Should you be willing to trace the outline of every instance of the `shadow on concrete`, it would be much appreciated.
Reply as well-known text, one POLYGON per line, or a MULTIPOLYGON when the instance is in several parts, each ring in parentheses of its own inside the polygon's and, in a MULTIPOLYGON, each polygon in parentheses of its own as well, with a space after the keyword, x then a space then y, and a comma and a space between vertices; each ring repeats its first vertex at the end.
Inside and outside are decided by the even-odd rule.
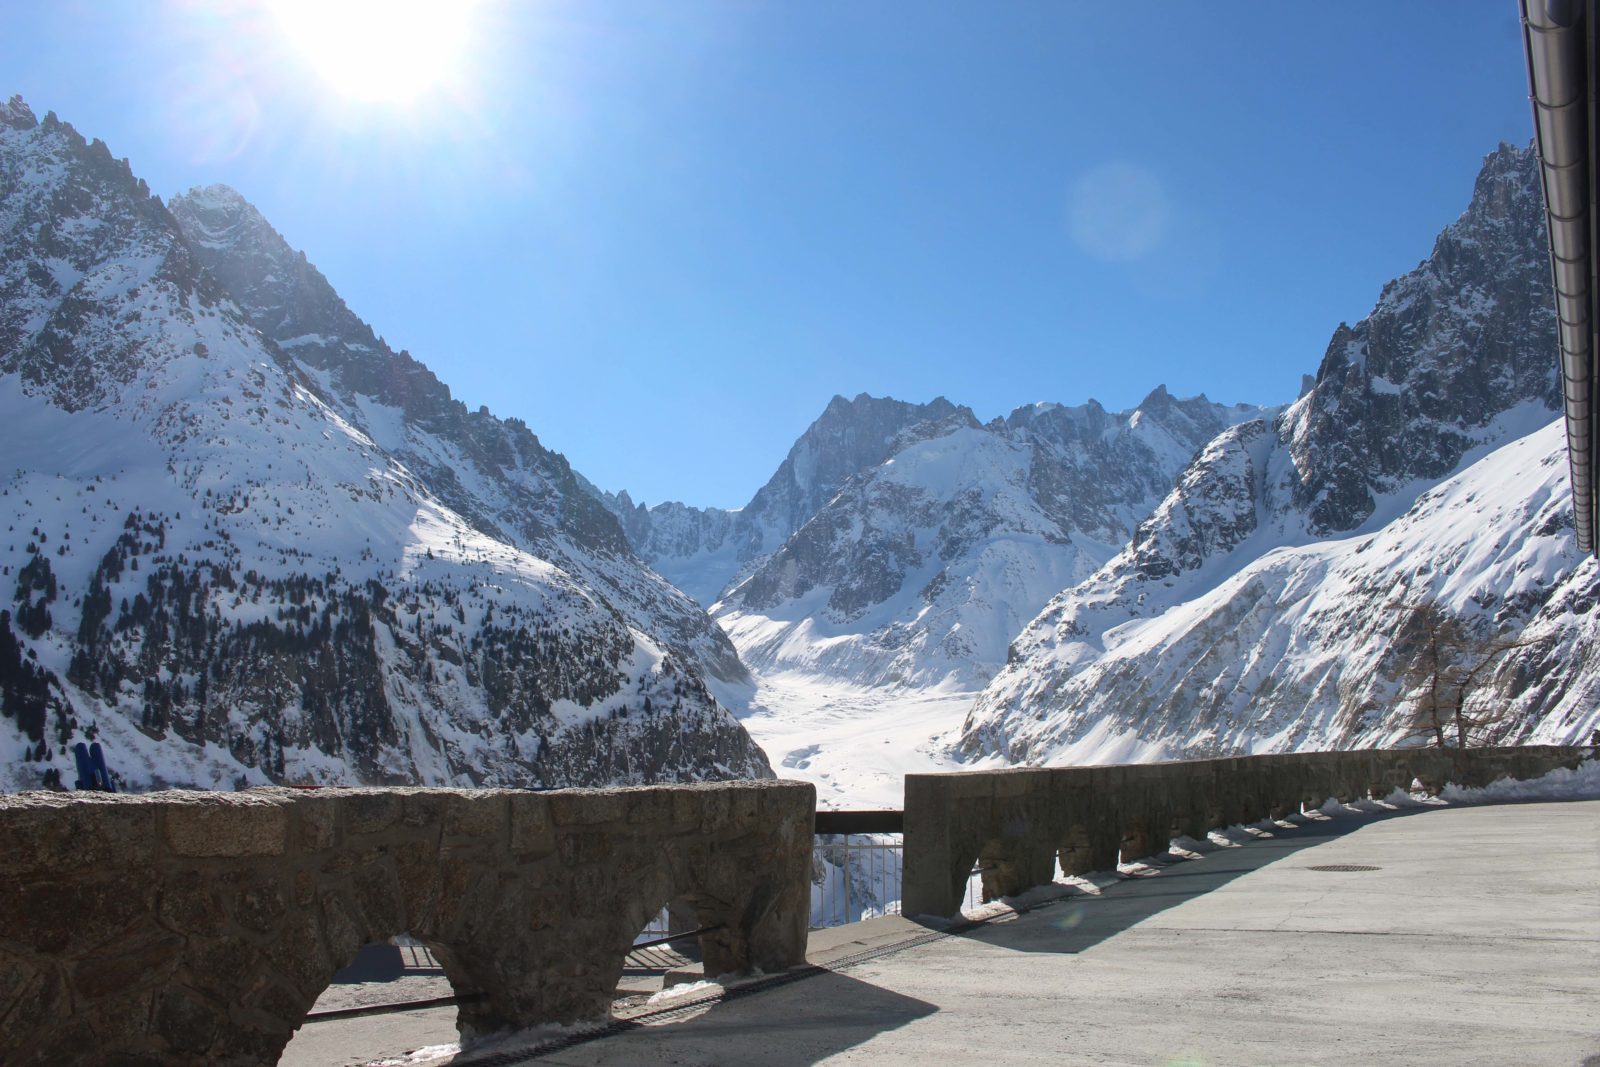
POLYGON ((1215 890, 1244 875, 1289 858, 1299 852, 1385 820, 1430 811, 1428 807, 1405 807, 1385 812, 1327 816, 1272 830, 1272 837, 1259 837, 1237 847, 1217 847, 1196 859, 1176 859, 1157 873, 1119 881, 1098 894, 1076 893, 1037 907, 1040 920, 1022 926, 1010 920, 989 921, 951 931, 956 936, 1020 952, 1078 954, 1161 912, 1215 890))
MULTIPOLYGON (((803 1067, 834 1057, 850 1059, 849 1052, 941 1011, 940 1006, 825 968, 776 988, 733 989, 726 1000, 691 1013, 613 1024, 602 1034, 582 1035, 561 1047, 544 1046, 513 1062, 595 1067, 646 1063, 772 1065, 776 1067, 803 1067)), ((1388 811, 1317 818, 1235 847, 1217 847, 1195 860, 1176 860, 1155 875, 1118 882, 1099 895, 1078 895, 1036 908, 1027 923, 994 920, 949 932, 953 938, 1020 952, 1078 954, 1172 907, 1224 887, 1236 879, 1279 862, 1307 866, 1318 861, 1299 853, 1385 821, 1435 810, 1406 807, 1388 811)), ((948 1062, 1006 1061, 1007 1046, 994 1044, 990 1033, 988 1045, 963 1050, 948 1062)), ((952 961, 947 957, 923 962, 949 975, 952 961)), ((916 935, 908 929, 899 940, 880 943, 888 951, 916 935)), ((455 1061, 463 1067, 474 1062, 470 1053, 455 1061)), ((948 1051, 948 1046, 921 1044, 918 1048, 948 1051)))
POLYGON ((449 1062, 469 1067, 487 1054, 489 1062, 507 1062, 575 1065, 698 1064, 759 1064, 765 1067, 807 1067, 938 1011, 937 1006, 841 974, 825 971, 774 989, 754 989, 743 997, 736 986, 725 999, 677 1019, 658 1018, 649 1022, 617 1020, 601 1034, 576 1035, 567 1047, 539 1046, 520 1056, 496 1050, 468 1050, 449 1062))
MULTIPOLYGON (((547 1048, 524 1062, 595 1067, 646 1062, 771 1065, 775 1067, 803 1067, 839 1054, 938 1011, 938 1006, 826 969, 777 989, 752 989, 748 997, 733 996, 691 1017, 615 1023, 603 1034, 586 1035, 565 1048, 547 1048)), ((1408 812, 1402 809, 1393 813, 1336 816, 1307 822, 1236 847, 1219 847, 1197 859, 1176 861, 1157 874, 1119 882, 1098 895, 1074 895, 1036 909, 1041 922, 990 921, 951 931, 953 936, 1022 952, 1079 953, 1155 914, 1220 887, 1241 876, 1382 819, 1408 812)), ((468 1052, 455 1062, 467 1067, 475 1058, 468 1052)))
POLYGON ((693 968, 698 962, 669 944, 640 949, 635 949, 626 956, 616 995, 623 996, 656 993, 661 989, 665 978, 670 972, 693 968))

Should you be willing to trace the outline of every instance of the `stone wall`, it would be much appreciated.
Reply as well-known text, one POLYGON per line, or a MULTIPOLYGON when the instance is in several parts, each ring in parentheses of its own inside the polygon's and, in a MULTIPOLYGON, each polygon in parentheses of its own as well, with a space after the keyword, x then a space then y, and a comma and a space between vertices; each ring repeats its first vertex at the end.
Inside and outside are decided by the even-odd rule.
POLYGON ((0 1059, 10 1064, 274 1064, 315 999, 362 946, 406 931, 429 946, 459 995, 476 995, 459 1007, 458 1025, 464 1036, 606 1014, 630 945, 647 920, 670 902, 689 905, 705 928, 700 944, 708 974, 801 963, 805 951, 815 793, 810 784, 764 781, 695 786, 553 791, 402 789, 252 790, 235 794, 168 792, 143 795, 32 793, 0 797, 0 1059))
POLYGON ((958 912, 975 860, 982 868, 986 900, 1052 881, 1056 859, 1067 874, 1114 868, 1120 853, 1134 858, 1164 850, 1174 836, 1202 837, 1210 829, 1280 816, 1336 798, 1347 800, 1409 788, 1415 778, 1435 792, 1447 782, 1478 786, 1505 777, 1532 779, 1556 767, 1573 767, 1589 752, 1586 748, 1529 746, 1465 751, 1417 748, 1271 755, 1150 764, 909 775, 905 779, 903 910, 906 915, 950 916, 958 912))

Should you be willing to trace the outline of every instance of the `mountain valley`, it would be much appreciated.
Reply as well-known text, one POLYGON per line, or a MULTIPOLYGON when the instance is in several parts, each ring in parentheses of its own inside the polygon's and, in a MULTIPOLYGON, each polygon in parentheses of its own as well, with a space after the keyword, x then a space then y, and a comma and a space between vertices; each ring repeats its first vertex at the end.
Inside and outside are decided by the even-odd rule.
POLYGON ((912 770, 1157 758, 1395 743, 1407 735, 1406 650, 1397 638, 1398 606, 1433 601, 1483 636, 1517 640, 1471 701, 1497 707, 1494 741, 1575 741, 1600 725, 1593 651, 1597 568, 1574 549, 1556 392, 1554 322, 1536 163, 1530 150, 1503 146, 1486 158, 1469 205, 1415 270, 1387 284, 1366 320, 1338 327, 1302 396, 1278 407, 1176 397, 1159 385, 1130 410, 1037 401, 986 421, 958 402, 835 396, 743 509, 642 502, 595 486, 520 420, 467 409, 422 362, 387 345, 239 192, 209 185, 163 202, 102 144, 12 98, 0 111, 0 411, 7 430, 0 564, 0 785, 33 789, 53 770, 70 781, 70 746, 98 738, 126 788, 339 782, 554 786, 778 775, 816 780, 824 806, 896 806, 899 775, 912 770))

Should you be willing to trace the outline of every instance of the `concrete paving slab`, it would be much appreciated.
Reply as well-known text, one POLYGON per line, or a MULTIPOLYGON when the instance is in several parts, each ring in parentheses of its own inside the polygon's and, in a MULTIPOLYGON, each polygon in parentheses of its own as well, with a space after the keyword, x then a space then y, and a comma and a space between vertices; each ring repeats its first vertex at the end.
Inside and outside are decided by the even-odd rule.
POLYGON ((1098 897, 1072 899, 817 978, 718 1006, 687 1023, 637 1029, 526 1062, 564 1065, 897 1063, 994 1064, 1555 1064, 1577 1067, 1600 1048, 1600 802, 1564 802, 1443 809, 1376 819, 1346 815, 1176 866, 1157 876, 1121 883, 1098 897), (1373 865, 1378 871, 1324 872, 1312 866, 1373 865))

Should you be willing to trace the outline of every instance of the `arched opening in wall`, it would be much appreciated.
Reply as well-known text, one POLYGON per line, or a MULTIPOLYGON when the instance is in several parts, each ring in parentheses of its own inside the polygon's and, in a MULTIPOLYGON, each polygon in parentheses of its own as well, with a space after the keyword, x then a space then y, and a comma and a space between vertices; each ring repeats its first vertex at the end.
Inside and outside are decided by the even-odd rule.
POLYGON ((1431 798, 1436 797, 1441 793, 1445 785, 1444 781, 1436 776, 1419 774, 1412 778, 1409 790, 1414 796, 1421 795, 1431 798))
POLYGON ((1202 841, 1207 840, 1212 833, 1224 831, 1229 824, 1228 819, 1228 810, 1226 804, 1220 800, 1214 800, 1207 803, 1199 823, 1202 828, 1197 838, 1202 841))
POLYGON ((1136 815, 1131 817, 1123 824, 1118 845, 1117 869, 1135 864, 1153 852, 1154 835, 1145 816, 1136 815))
POLYGON ((1063 836, 1056 854, 1056 880, 1063 881, 1069 878, 1086 876, 1095 870, 1095 860, 1090 836, 1087 827, 1081 824, 1073 824, 1063 836))
POLYGON ((279 1062, 288 1063, 335 1063, 348 1056, 349 1020, 369 1017, 385 1020, 364 1032, 361 1054, 369 1059, 402 1062, 420 1052, 445 1056, 459 1048, 458 1014, 483 998, 458 975, 454 982, 441 957, 449 958, 448 950, 406 932, 361 946, 350 963, 333 974, 292 1037, 279 1062))
POLYGON ((703 956, 700 938, 705 929, 698 911, 688 896, 680 895, 645 913, 647 917, 632 938, 632 946, 626 955, 617 989, 618 1002, 623 1007, 661 994, 666 990, 705 980, 702 964, 703 956))
POLYGON ((972 895, 975 881, 979 899, 976 904, 987 903, 1015 893, 1025 886, 1019 863, 1010 844, 999 840, 990 840, 981 848, 969 880, 968 897, 972 895))

